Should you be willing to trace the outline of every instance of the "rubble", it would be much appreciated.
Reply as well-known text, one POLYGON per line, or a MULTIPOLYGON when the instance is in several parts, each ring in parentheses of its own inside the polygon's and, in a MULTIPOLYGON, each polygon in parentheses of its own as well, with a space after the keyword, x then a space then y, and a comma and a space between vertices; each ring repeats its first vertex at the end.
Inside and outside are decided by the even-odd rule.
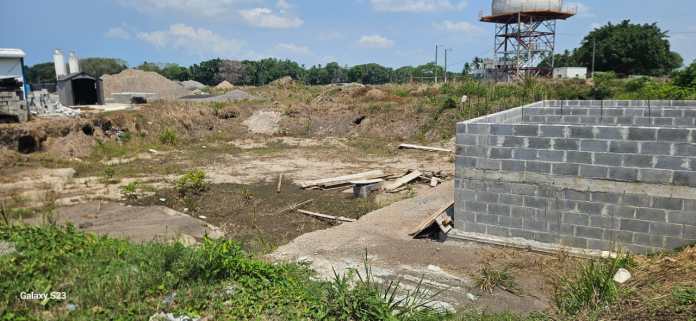
POLYGON ((59 95, 50 93, 44 89, 43 90, 31 92, 28 96, 28 103, 31 114, 35 116, 55 116, 62 115, 72 117, 76 117, 80 115, 80 111, 76 109, 70 108, 62 105, 59 100, 59 95))

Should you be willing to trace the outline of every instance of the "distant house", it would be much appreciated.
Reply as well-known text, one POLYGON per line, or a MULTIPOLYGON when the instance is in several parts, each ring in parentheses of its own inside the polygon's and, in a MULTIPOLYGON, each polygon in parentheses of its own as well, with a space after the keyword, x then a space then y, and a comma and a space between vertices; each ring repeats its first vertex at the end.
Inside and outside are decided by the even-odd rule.
POLYGON ((586 67, 561 67, 553 69, 553 79, 587 79, 588 72, 586 67))

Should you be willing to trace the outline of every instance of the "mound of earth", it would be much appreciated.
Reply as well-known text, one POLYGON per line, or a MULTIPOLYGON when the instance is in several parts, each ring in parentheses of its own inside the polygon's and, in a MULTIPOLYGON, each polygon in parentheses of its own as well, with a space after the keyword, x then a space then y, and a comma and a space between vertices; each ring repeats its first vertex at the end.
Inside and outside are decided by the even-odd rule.
POLYGON ((381 90, 379 89, 374 88, 367 91, 368 92, 364 95, 368 98, 374 100, 380 100, 385 99, 387 95, 381 90))
POLYGON ((215 87, 216 90, 227 91, 232 90, 236 87, 233 84, 226 80, 225 80, 221 82, 216 86, 215 87))
POLYGON ((270 85, 278 87, 287 87, 291 86, 295 84, 295 80, 291 77, 289 76, 285 76, 270 83, 270 85))
POLYGON ((166 100, 172 100, 192 94, 192 93, 177 82, 168 79, 157 73, 133 69, 127 69, 118 74, 102 76, 104 92, 105 97, 110 97, 113 93, 126 92, 145 92, 158 94, 161 99, 166 100))
POLYGON ((246 100, 252 100, 257 98, 241 90, 233 90, 221 95, 195 95, 183 97, 181 100, 193 102, 232 102, 246 100))
POLYGON ((52 154, 60 156, 64 158, 82 158, 90 155, 94 146, 96 145, 96 140, 80 131, 74 131, 66 136, 57 138, 49 137, 46 142, 46 151, 52 154))
POLYGON ((185 89, 194 91, 195 90, 200 90, 205 88, 207 86, 203 84, 194 80, 186 80, 179 83, 185 88, 185 89))
POLYGON ((256 111, 253 115, 243 122, 244 125, 248 127, 249 131, 258 134, 271 135, 275 134, 279 132, 280 128, 279 124, 281 120, 281 114, 277 112, 271 111, 256 111))

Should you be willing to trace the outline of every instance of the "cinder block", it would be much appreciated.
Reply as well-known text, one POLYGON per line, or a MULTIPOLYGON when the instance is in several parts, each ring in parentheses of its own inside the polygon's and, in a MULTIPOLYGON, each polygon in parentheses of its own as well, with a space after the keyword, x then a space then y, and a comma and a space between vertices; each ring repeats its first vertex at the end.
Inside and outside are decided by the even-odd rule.
POLYGON ((501 163, 501 167, 503 171, 523 172, 525 169, 525 163, 524 161, 512 160, 503 160, 501 163))
POLYGON ((627 194, 623 196, 622 201, 622 205, 630 206, 635 207, 650 207, 651 205, 651 199, 650 195, 632 194, 627 194))
POLYGON ((575 236, 583 238, 601 240, 603 236, 604 230, 600 228, 587 227, 583 226, 577 226, 575 229, 575 236))
POLYGON ((639 245, 655 247, 662 248, 664 245, 664 237, 662 236, 653 235, 641 233, 636 233, 634 236, 634 243, 639 245))
POLYGON ((538 159, 538 155, 536 150, 524 149, 514 149, 513 152, 513 158, 517 160, 536 160, 538 159))
POLYGON ((502 227, 500 226, 488 225, 486 234, 502 237, 510 237, 510 232, 509 228, 502 227))
POLYGON ((608 151, 609 145, 608 141, 594 140, 582 140, 580 146, 580 151, 587 152, 601 152, 603 153, 608 151))
POLYGON ((485 234, 486 232, 486 225, 478 223, 472 222, 466 222, 464 225, 464 232, 485 234))
POLYGON ((588 226, 589 224, 589 215, 583 214, 569 213, 565 212, 563 213, 562 214, 562 223, 565 224, 569 224, 579 226, 588 226))
POLYGON ((677 157, 663 156, 656 156, 655 168, 663 169, 678 170, 690 170, 689 165, 688 158, 677 157))
POLYGON ((611 127, 598 127, 598 132, 596 136, 597 139, 616 140, 624 139, 624 137, 625 129, 621 128, 611 127))
POLYGON ((549 243, 556 243, 560 240, 560 236, 549 233, 537 232, 535 232, 532 239, 538 242, 549 243))
POLYGON ((483 202, 473 201, 466 201, 464 207, 466 211, 476 212, 479 213, 487 213, 487 204, 483 202))
POLYGON ((457 134, 457 145, 465 145, 469 146, 476 145, 478 142, 478 135, 466 134, 457 134))
POLYGON ((693 243, 693 242, 680 238, 668 237, 664 237, 664 244, 663 248, 670 249, 674 249, 682 247, 686 245, 694 244, 693 243))
POLYGON ((523 228, 523 221, 525 221, 521 218, 506 216, 501 216, 500 219, 500 224, 503 226, 510 228, 523 228))
POLYGON ((570 129, 570 138, 588 139, 592 139, 594 138, 593 127, 588 127, 572 126, 568 129, 570 129))
POLYGON ((636 218, 640 220, 646 221, 657 222, 666 222, 666 213, 664 210, 656 209, 642 208, 638 208, 636 214, 636 218))
POLYGON ((490 151, 490 158, 493 159, 511 159, 512 157, 512 149, 510 148, 491 148, 490 151))
POLYGON ((510 236, 514 238, 521 238, 529 240, 533 239, 534 234, 533 232, 522 229, 517 229, 511 228, 510 231, 510 236))
POLYGON ((663 142, 642 142, 640 145, 640 154, 657 155, 670 155, 672 147, 671 144, 663 142))
POLYGON ((604 251, 613 251, 615 250, 615 246, 610 242, 605 240, 601 240, 589 239, 588 242, 588 248, 591 249, 599 250, 604 251))
POLYGON ((489 204, 488 207, 488 213, 493 215, 504 216, 510 216, 511 211, 510 206, 502 204, 489 204))
POLYGON ((519 136, 538 136, 539 134, 539 125, 513 125, 514 135, 519 136))
POLYGON ((682 210, 684 207, 684 199, 675 198, 653 197, 653 202, 652 206, 653 208, 669 210, 682 210))
POLYGON ((579 150, 579 147, 578 140, 574 139, 553 139, 553 148, 556 150, 562 150, 575 151, 579 150))
POLYGON ((634 128, 628 128, 628 139, 636 141, 655 141, 657 136, 657 130, 654 128, 634 128))
POLYGON ((541 209, 546 209, 548 206, 548 200, 545 198, 530 196, 525 196, 525 206, 527 207, 541 209))
POLYGON ((614 141, 613 140, 610 144, 610 152, 614 153, 629 154, 633 154, 638 153, 638 143, 634 142, 614 141))
POLYGON ((521 195, 525 195, 532 196, 536 195, 536 193, 537 187, 533 185, 518 183, 512 183, 510 184, 511 192, 512 194, 521 195))
POLYGON ((560 162, 564 161, 565 151, 544 150, 540 150, 539 152, 538 150, 538 159, 542 161, 555 162, 560 162))
POLYGON ((633 237, 634 233, 633 232, 623 231, 609 230, 605 230, 603 237, 605 240, 610 241, 616 243, 620 243, 624 244, 633 242, 633 237))
POLYGON ((696 212, 675 211, 673 212, 669 212, 668 215, 667 222, 675 224, 683 224, 692 226, 696 226, 696 212))
POLYGON ((550 172, 554 175, 569 176, 578 176, 579 174, 579 165, 577 164, 555 163, 553 164, 552 165, 552 172, 550 172))
POLYGON ((679 224, 661 223, 655 222, 650 224, 650 234, 654 235, 665 236, 676 237, 680 238, 684 236, 683 235, 684 225, 679 224))
POLYGON ((571 163, 588 164, 592 164, 592 153, 586 152, 582 152, 568 151, 567 154, 566 158, 567 162, 571 163))
POLYGON ((489 135, 490 133, 490 125, 488 124, 484 124, 470 123, 466 125, 466 133, 470 134, 485 135, 489 135))
POLYGON ((547 138, 530 137, 529 139, 528 137, 528 147, 532 149, 547 149, 551 148, 551 139, 547 138))
POLYGON ((524 147, 524 139, 523 137, 511 136, 505 136, 504 139, 502 146, 505 147, 517 147, 519 148, 524 147))
POLYGON ((498 225, 499 223, 499 216, 495 215, 483 214, 476 214, 476 222, 479 223, 490 225, 498 225))
POLYGON ((659 141, 684 142, 689 142, 689 137, 690 131, 687 129, 673 129, 663 128, 658 130, 658 137, 657 135, 659 141))
POLYGON ((673 183, 674 185, 696 187, 696 172, 676 171, 674 172, 673 183))
POLYGON ((483 158, 479 158, 478 160, 477 158, 477 163, 476 167, 480 169, 489 170, 500 170, 501 168, 501 161, 499 160, 487 159, 483 158))
POLYGON ((546 221, 540 220, 524 220, 524 228, 527 230, 538 232, 547 232, 548 230, 547 224, 546 221))
POLYGON ((531 220, 535 218, 535 215, 537 211, 537 209, 527 207, 515 206, 511 206, 511 217, 519 218, 527 220, 531 220))
POLYGON ((514 134, 513 127, 512 125, 506 124, 492 124, 491 127, 491 133, 492 135, 511 136, 514 134))
POLYGON ((541 173, 545 173, 547 174, 551 172, 551 165, 552 164, 543 162, 527 161, 526 163, 525 170, 529 172, 541 173))
POLYGON ((476 167, 477 159, 473 157, 465 157, 457 156, 455 160, 456 167, 461 168, 474 168, 476 167))
POLYGON ((589 178, 593 178, 604 179, 608 177, 609 168, 600 166, 582 165, 580 167, 580 174, 578 174, 582 177, 589 178))
POLYGON ((565 137, 565 133, 564 132, 565 128, 562 126, 549 126, 541 125, 540 128, 540 136, 545 137, 560 138, 565 137))
POLYGON ((602 215, 603 209, 604 211, 605 204, 600 203, 588 202, 579 202, 577 206, 577 208, 580 213, 584 213, 590 215, 602 215))
POLYGON ((484 192, 477 192, 476 195, 476 201, 480 202, 489 203, 497 203, 498 201, 499 195, 498 193, 484 192))
POLYGON ((684 239, 692 240, 696 240, 696 226, 687 225, 683 225, 683 235, 684 239))
POLYGON ((580 248, 584 249, 588 247, 588 240, 586 239, 569 236, 562 236, 560 241, 561 245, 574 248, 580 248))
POLYGON ((591 194, 591 198, 592 202, 606 203, 613 204, 617 204, 620 202, 621 198, 621 194, 616 193, 602 192, 592 192, 591 194))
POLYGON ((499 202, 503 204, 510 205, 520 206, 524 205, 524 196, 519 195, 507 194, 500 194, 499 198, 499 202))
POLYGON ((641 233, 649 233, 649 222, 637 220, 627 219, 621 219, 620 222, 620 230, 641 233))
POLYGON ((619 219, 614 217, 604 216, 591 216, 589 226, 597 228, 608 229, 616 229, 619 225, 619 219))
POLYGON ((651 168, 653 167, 653 156, 640 155, 630 154, 623 154, 623 166, 628 167, 651 168))
POLYGON ((638 180, 642 182, 658 184, 671 184, 673 177, 673 171, 669 170, 640 169, 639 170, 639 175, 638 180))
POLYGON ((590 201, 591 197, 590 192, 584 191, 580 191, 569 189, 567 189, 563 191, 563 198, 568 200, 585 201, 590 201))
POLYGON ((622 162, 622 154, 610 153, 595 153, 594 156, 594 165, 616 166, 621 166, 622 162))
POLYGON ((637 169, 625 168, 615 168, 609 168, 609 179, 613 180, 633 182, 637 181, 638 172, 637 169))

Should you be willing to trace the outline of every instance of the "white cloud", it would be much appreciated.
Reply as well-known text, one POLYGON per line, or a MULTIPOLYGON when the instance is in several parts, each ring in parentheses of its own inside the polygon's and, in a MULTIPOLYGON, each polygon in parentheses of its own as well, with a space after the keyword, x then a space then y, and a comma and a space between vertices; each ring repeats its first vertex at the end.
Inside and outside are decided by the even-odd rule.
POLYGON ((370 0, 370 3, 375 10, 389 12, 429 12, 453 10, 461 10, 465 8, 467 4, 466 1, 455 2, 448 0, 370 0))
POLYGON ((227 15, 232 13, 241 5, 252 3, 258 3, 260 0, 116 0, 122 5, 132 7, 141 12, 155 13, 159 13, 163 11, 167 11, 179 13, 192 16, 213 17, 217 17, 227 15))
POLYGON ((276 4, 276 7, 282 10, 288 10, 293 7, 292 6, 287 0, 278 0, 276 4))
POLYGON ((126 40, 131 38, 131 36, 130 32, 123 27, 112 27, 104 34, 106 38, 119 39, 126 40))
POLYGON ((240 15, 250 25, 263 28, 284 29, 300 27, 304 22, 303 20, 297 17, 292 17, 274 14, 272 10, 267 8, 256 8, 252 9, 239 11, 240 15))
POLYGON ((358 42, 361 46, 368 48, 392 48, 394 45, 394 41, 379 35, 365 35, 360 38, 358 42))
POLYGON ((287 53, 294 55, 310 55, 311 51, 307 46, 303 46, 290 43, 281 43, 274 46, 275 50, 280 52, 287 53))
POLYGON ((137 38, 159 48, 166 48, 185 51, 189 53, 202 56, 214 54, 214 55, 227 56, 239 53, 244 44, 240 40, 226 38, 209 30, 202 28, 197 28, 182 24, 173 24, 166 30, 147 32, 141 32, 137 33, 137 38))
POLYGON ((442 22, 438 22, 434 23, 434 26, 439 29, 454 32, 459 32, 473 34, 478 34, 484 31, 483 29, 471 23, 464 21, 452 21, 446 20, 442 22))

